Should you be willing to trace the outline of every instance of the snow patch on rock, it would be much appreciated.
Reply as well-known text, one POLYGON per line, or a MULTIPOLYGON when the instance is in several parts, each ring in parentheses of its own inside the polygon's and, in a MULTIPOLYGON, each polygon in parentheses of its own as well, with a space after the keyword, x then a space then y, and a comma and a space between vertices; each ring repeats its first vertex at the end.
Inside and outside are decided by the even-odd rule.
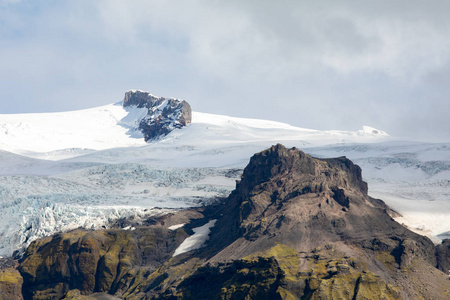
POLYGON ((181 228, 186 224, 184 223, 180 224, 173 225, 167 228, 170 230, 175 230, 181 228))
POLYGON ((185 239, 181 245, 176 249, 173 255, 173 257, 174 257, 183 253, 201 248, 208 239, 209 237, 210 230, 214 225, 217 220, 211 220, 206 224, 200 227, 198 227, 193 229, 194 233, 193 235, 185 239))

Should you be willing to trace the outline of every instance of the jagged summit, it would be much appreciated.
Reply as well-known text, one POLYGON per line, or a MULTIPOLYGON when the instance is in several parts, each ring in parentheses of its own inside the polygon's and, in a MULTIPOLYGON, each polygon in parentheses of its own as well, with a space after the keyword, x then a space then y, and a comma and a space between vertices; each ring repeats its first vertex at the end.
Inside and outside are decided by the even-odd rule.
MULTIPOLYGON (((241 181, 237 182, 236 189, 227 200, 222 217, 217 221, 212 233, 210 245, 217 248, 217 253, 209 260, 212 265, 226 261, 246 261, 249 257, 256 258, 255 254, 278 257, 279 267, 284 268, 288 260, 293 263, 284 270, 287 275, 294 267, 297 284, 292 283, 292 277, 279 285, 295 298, 316 299, 365 299, 363 290, 372 284, 373 293, 370 297, 387 299, 414 298, 421 293, 409 284, 419 278, 432 278, 441 284, 441 288, 446 286, 443 274, 434 267, 442 269, 447 265, 436 261, 434 244, 427 238, 416 234, 397 223, 390 216, 391 210, 380 200, 369 197, 367 184, 362 180, 361 168, 346 158, 317 159, 295 148, 289 149, 279 144, 253 156, 244 170, 241 181), (364 284, 364 276, 370 272, 377 275, 364 284), (291 260, 298 253, 300 260, 291 260), (405 276, 398 276, 396 272, 402 272, 405 276)), ((201 276, 209 277, 211 273, 224 271, 204 269, 201 276)), ((443 253, 438 261, 447 261, 443 253)), ((440 252, 446 252, 443 245, 440 252)), ((229 268, 239 268, 238 264, 229 268)), ((185 287, 188 292, 193 289, 185 287)))
POLYGON ((136 90, 131 90, 127 92, 126 91, 123 102, 123 107, 147 108, 148 110, 147 114, 140 120, 138 128, 144 134, 145 142, 153 139, 162 137, 166 135, 176 128, 181 128, 191 123, 192 113, 189 103, 183 100, 172 98, 157 97, 147 92, 136 90))
POLYGON ((254 155, 245 169, 243 176, 243 181, 238 185, 245 185, 253 187, 258 184, 267 181, 276 176, 295 176, 296 173, 299 176, 314 178, 318 181, 318 178, 323 181, 337 181, 336 185, 357 190, 367 195, 367 185, 362 179, 362 173, 361 168, 345 157, 341 157, 332 159, 316 159, 296 148, 289 149, 280 144, 278 144, 268 149, 254 155), (333 166, 340 171, 334 170, 330 172, 333 166))
MULTIPOLYGON (((236 239, 242 236, 244 240, 257 241, 260 245, 241 248, 249 250, 255 247, 265 247, 265 241, 269 238, 288 244, 299 251, 308 251, 315 247, 323 246, 331 241, 335 242, 342 239, 354 241, 360 244, 369 243, 374 231, 379 235, 388 236, 387 241, 394 249, 399 242, 392 240, 389 236, 395 236, 400 240, 413 237, 420 240, 425 239, 411 232, 394 221, 388 214, 389 209, 383 202, 369 197, 367 183, 362 180, 361 168, 345 157, 326 159, 317 159, 295 148, 289 149, 279 144, 253 156, 245 169, 241 180, 237 184, 236 189, 230 196, 228 202, 229 211, 226 218, 218 221, 219 227, 231 231, 227 234, 236 239), (235 226, 225 226, 226 222, 235 226)), ((430 241, 427 247, 433 247, 430 241)), ((242 252, 242 257, 249 254, 242 252)))

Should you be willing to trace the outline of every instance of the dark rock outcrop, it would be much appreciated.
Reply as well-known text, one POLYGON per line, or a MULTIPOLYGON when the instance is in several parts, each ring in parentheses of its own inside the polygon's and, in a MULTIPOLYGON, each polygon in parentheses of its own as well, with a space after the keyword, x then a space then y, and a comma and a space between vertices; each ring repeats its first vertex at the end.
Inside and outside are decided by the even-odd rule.
POLYGON ((0 270, 0 300, 21 300, 23 299, 21 291, 23 282, 23 280, 20 274, 13 266, 9 268, 0 270))
POLYGON ((253 156, 231 195, 220 203, 190 214, 190 224, 173 232, 167 229, 171 218, 179 220, 181 212, 132 231, 109 230, 101 231, 75 231, 34 242, 28 249, 19 267, 24 283, 24 299, 57 299, 63 295, 70 299, 86 299, 77 297, 95 292, 103 292, 116 295, 126 299, 399 299, 449 299, 450 283, 446 274, 437 268, 446 268, 449 258, 447 241, 436 249, 428 238, 415 234, 394 221, 387 213, 388 209, 382 201, 369 197, 366 183, 362 181, 361 169, 344 157, 332 159, 316 159, 294 148, 288 149, 280 144, 253 156), (174 250, 190 232, 189 227, 200 227, 211 219, 217 219, 208 241, 203 248, 172 257, 174 250))
POLYGON ((94 231, 82 230, 77 230, 57 235, 34 242, 29 246, 19 267, 19 271, 23 278, 23 293, 24 299, 60 299, 71 290, 77 289, 83 294, 90 294, 96 292, 115 294, 120 294, 129 287, 139 271, 151 272, 155 270, 171 257, 171 255, 183 240, 188 236, 183 229, 172 231, 160 225, 155 225, 144 229, 140 228, 133 231, 117 230, 94 231))
POLYGON ((371 243, 371 239, 376 235, 379 239, 386 240, 391 252, 406 239, 418 240, 432 261, 434 246, 429 239, 413 233, 394 221, 385 211, 384 206, 367 195, 367 185, 362 179, 360 168, 344 157, 333 159, 316 159, 296 149, 288 149, 281 145, 277 145, 253 156, 244 171, 242 180, 238 183, 236 189, 229 197, 226 217, 218 221, 216 228, 222 228, 229 231, 220 235, 233 236, 233 240, 243 238, 250 241, 255 240, 261 248, 269 237, 284 244, 293 245, 298 251, 307 251, 331 242, 345 241, 355 243, 364 247, 371 243))
POLYGON ((192 122, 191 121, 192 114, 190 105, 186 101, 173 98, 156 97, 147 92, 139 91, 127 91, 123 101, 123 107, 131 107, 144 108, 148 109, 148 113, 139 123, 138 129, 143 133, 146 141, 156 139, 166 135, 176 128, 181 128, 192 122))
POLYGON ((444 272, 448 273, 449 277, 450 275, 450 239, 444 239, 441 244, 436 247, 437 265, 438 268, 444 272))
MULTIPOLYGON (((394 221, 387 212, 387 207, 382 201, 369 197, 367 185, 362 179, 361 169, 344 157, 332 159, 316 159, 294 148, 288 149, 281 145, 276 145, 252 157, 234 191, 223 206, 223 217, 218 220, 212 232, 209 247, 215 249, 207 261, 210 269, 201 269, 205 278, 212 276, 224 261, 235 261, 273 257, 281 271, 271 287, 267 291, 275 289, 278 298, 335 299, 354 299, 381 298, 388 299, 409 299, 418 297, 444 299, 448 296, 449 282, 445 274, 436 269, 435 247, 429 239, 414 233, 394 221)), ((188 299, 194 291, 181 283, 179 288, 184 287, 183 295, 188 299)), ((245 282, 241 280, 232 284, 237 292, 245 282)), ((224 284, 220 289, 233 294, 224 284)), ((191 276, 201 276, 198 272, 191 276)))

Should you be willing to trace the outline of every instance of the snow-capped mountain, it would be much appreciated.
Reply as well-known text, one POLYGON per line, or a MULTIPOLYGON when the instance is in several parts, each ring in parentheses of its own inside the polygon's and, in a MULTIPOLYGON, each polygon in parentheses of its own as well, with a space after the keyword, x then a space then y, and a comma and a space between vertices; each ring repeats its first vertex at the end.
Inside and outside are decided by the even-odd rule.
POLYGON ((139 124, 148 118, 149 108, 136 105, 125 106, 118 103, 95 108, 70 112, 39 114, 0 115, 0 256, 6 256, 44 235, 79 227, 97 228, 123 217, 141 218, 170 209, 174 209, 205 204, 215 197, 227 196, 233 189, 242 169, 248 162, 251 155, 277 143, 297 147, 317 157, 347 156, 362 167, 364 179, 369 182, 369 194, 382 199, 402 215, 398 220, 413 228, 436 239, 450 235, 450 144, 433 144, 399 141, 382 131, 366 126, 356 132, 335 130, 325 131, 299 128, 278 122, 230 117, 192 111, 191 124, 175 129, 166 135, 146 143, 139 124))

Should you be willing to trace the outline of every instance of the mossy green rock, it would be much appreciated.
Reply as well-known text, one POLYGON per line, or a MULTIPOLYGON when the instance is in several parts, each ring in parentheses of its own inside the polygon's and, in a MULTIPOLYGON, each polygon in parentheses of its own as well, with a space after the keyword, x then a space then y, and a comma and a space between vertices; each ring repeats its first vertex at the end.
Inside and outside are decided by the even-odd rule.
POLYGON ((18 300, 23 299, 21 292, 22 288, 23 280, 19 272, 14 268, 7 268, 9 269, 0 270, 0 300, 18 300))
POLYGON ((390 285, 384 282, 377 276, 371 273, 363 273, 358 279, 357 285, 355 291, 355 295, 354 299, 357 300, 381 299, 385 300, 392 299, 401 299, 399 292, 390 285))
POLYGON ((165 261, 187 235, 182 228, 177 232, 157 227, 132 231, 118 230, 89 231, 85 230, 76 230, 33 242, 27 250, 21 262, 19 269, 24 281, 24 299, 60 299, 71 290, 79 290, 83 296, 96 292, 103 292, 113 294, 120 294, 128 288, 132 281, 135 281, 135 275, 139 265, 145 263, 147 268, 154 269, 162 264, 161 261, 165 261))
POLYGON ((141 288, 126 295, 126 299, 141 299, 145 297, 152 299, 317 299, 401 299, 397 291, 378 276, 366 270, 356 269, 344 263, 343 259, 332 259, 340 254, 330 250, 316 251, 305 256, 286 245, 278 243, 273 247, 266 251, 256 253, 242 259, 232 261, 228 263, 211 263, 198 267, 193 273, 191 268, 196 265, 190 260, 166 265, 149 276, 150 281, 140 280, 141 288), (307 262, 307 271, 300 271, 301 262, 307 262))
POLYGON ((259 258, 258 260, 252 261, 235 261, 227 266, 221 265, 201 267, 192 275, 185 280, 178 286, 183 299, 277 299, 277 291, 281 275, 281 271, 278 266, 277 262, 273 259, 259 258))

